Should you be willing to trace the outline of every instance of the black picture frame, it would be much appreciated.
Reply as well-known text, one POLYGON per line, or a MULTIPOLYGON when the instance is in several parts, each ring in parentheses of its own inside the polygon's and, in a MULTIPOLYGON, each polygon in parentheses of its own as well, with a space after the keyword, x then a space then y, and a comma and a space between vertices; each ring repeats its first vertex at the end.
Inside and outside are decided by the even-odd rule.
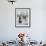
POLYGON ((15 8, 15 27, 22 28, 31 27, 31 8, 19 8, 15 8), (18 17, 17 13, 18 15, 17 9, 19 12, 23 12, 21 11, 24 10, 25 9, 26 12, 26 9, 29 15, 28 16, 28 25, 23 25, 25 26, 21 25, 23 24, 17 25, 17 15, 18 17))

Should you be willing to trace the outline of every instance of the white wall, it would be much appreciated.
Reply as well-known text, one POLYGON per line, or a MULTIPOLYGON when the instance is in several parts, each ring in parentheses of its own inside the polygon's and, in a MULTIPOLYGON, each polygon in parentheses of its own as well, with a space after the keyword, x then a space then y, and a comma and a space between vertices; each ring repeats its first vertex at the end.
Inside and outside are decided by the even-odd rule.
POLYGON ((46 40, 46 35, 45 37, 46 33, 46 12, 45 14, 46 10, 46 6, 44 5, 46 5, 46 1, 44 0, 17 0, 16 3, 13 4, 13 5, 9 2, 6 0, 0 0, 0 40, 12 40, 10 39, 15 40, 16 38, 18 33, 21 32, 25 32, 30 34, 31 36, 30 35, 31 39, 39 41, 42 40, 46 40), (15 25, 15 8, 31 8, 31 27, 29 28, 16 28, 15 25))

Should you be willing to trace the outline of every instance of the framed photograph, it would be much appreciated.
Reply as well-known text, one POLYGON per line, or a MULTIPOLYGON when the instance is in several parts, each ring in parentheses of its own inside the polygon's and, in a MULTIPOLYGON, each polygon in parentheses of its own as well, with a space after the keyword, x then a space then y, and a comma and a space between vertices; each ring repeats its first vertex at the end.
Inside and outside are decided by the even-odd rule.
POLYGON ((15 8, 15 27, 30 27, 31 25, 30 20, 31 22, 31 9, 29 8, 15 8))

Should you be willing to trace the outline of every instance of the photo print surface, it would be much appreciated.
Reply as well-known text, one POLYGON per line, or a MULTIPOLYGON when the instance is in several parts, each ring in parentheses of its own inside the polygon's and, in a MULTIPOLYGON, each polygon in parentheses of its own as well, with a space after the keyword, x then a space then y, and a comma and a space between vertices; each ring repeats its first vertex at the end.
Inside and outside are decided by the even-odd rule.
POLYGON ((18 27, 29 27, 30 25, 30 8, 16 8, 15 11, 16 12, 15 17, 16 18, 15 21, 16 19, 15 24, 16 22, 15 26, 18 27))

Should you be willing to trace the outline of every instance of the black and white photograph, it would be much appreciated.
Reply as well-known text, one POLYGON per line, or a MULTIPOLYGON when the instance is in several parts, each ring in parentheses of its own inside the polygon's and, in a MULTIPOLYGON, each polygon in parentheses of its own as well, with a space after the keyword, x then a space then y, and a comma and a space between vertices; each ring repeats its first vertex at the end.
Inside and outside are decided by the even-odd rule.
POLYGON ((46 0, 0 0, 0 46, 46 46, 46 0))
POLYGON ((15 11, 16 11, 15 16, 16 20, 15 18, 15 26, 18 27, 30 27, 30 8, 16 8, 15 11))

